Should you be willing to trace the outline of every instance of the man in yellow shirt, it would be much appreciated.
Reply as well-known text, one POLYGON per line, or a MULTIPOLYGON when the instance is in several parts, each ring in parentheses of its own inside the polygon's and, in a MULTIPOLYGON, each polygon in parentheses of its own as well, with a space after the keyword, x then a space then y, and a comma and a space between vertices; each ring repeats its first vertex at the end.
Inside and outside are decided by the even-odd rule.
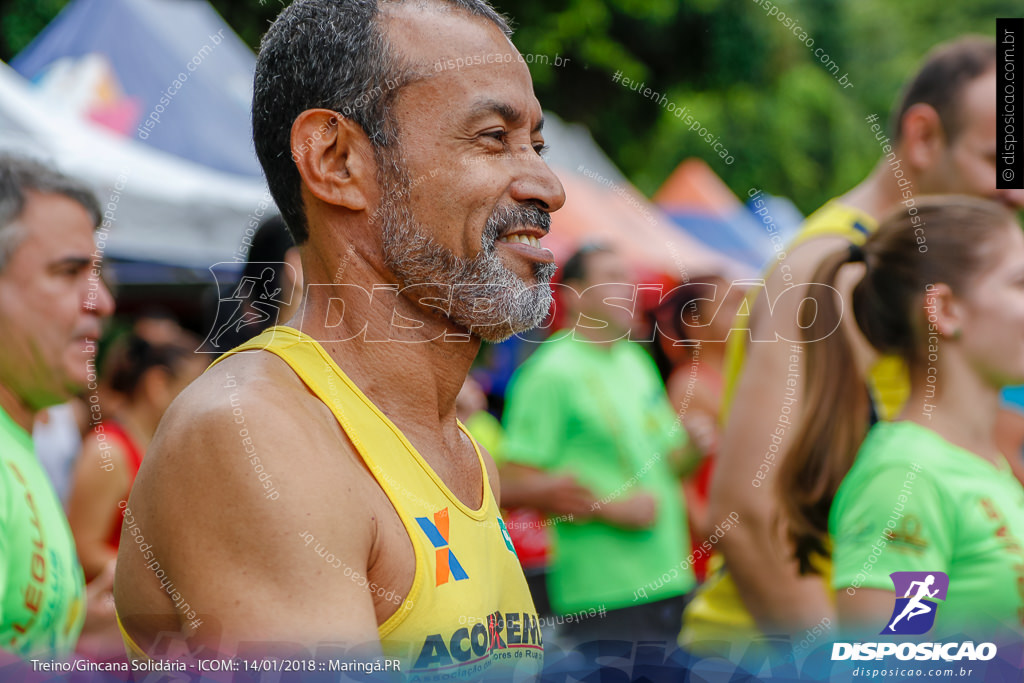
MULTIPOLYGON (((815 634, 834 619, 825 583, 819 576, 800 576, 790 550, 778 534, 775 475, 805 407, 801 401, 804 366, 800 351, 797 309, 820 261, 835 250, 861 243, 889 211, 913 204, 915 196, 956 192, 996 199, 1016 208, 1024 207, 1024 190, 996 190, 996 50, 992 40, 971 36, 937 47, 905 89, 891 117, 889 134, 871 116, 866 123, 875 135, 883 156, 867 179, 809 217, 799 237, 767 272, 764 285, 749 296, 750 314, 737 318, 727 358, 726 425, 710 496, 713 520, 736 512, 744 522, 719 541, 719 571, 710 576, 686 610, 681 641, 699 652, 711 641, 745 644, 760 633, 815 634)), ((864 340, 844 323, 842 332, 850 335, 859 351, 862 371, 871 377, 875 411, 882 419, 894 413, 906 395, 899 364, 873 358, 864 340)))
POLYGON ((543 159, 542 115, 527 66, 511 43, 507 23, 482 0, 389 3, 300 0, 285 9, 264 38, 257 64, 253 109, 255 146, 276 202, 299 247, 307 293, 297 316, 219 359, 168 411, 139 474, 126 511, 114 595, 127 643, 137 657, 161 654, 152 647, 161 631, 181 632, 191 649, 232 655, 246 642, 323 655, 320 644, 351 646, 362 656, 397 658, 403 674, 463 678, 513 669, 516 678, 540 671, 542 646, 539 623, 511 542, 498 514, 495 466, 457 421, 455 401, 482 339, 499 340, 540 323, 549 309, 553 256, 537 242, 549 231, 551 213, 564 204, 563 188, 543 159))

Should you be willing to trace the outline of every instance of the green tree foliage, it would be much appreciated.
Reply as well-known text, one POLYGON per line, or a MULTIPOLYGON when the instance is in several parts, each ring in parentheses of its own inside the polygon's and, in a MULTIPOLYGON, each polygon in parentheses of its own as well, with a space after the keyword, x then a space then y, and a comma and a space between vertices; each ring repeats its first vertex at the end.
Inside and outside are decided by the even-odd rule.
POLYGON ((33 39, 65 5, 68 0, 0 0, 0 59, 8 61, 33 39))
POLYGON ((683 158, 703 157, 739 196, 756 187, 791 198, 807 213, 860 180, 877 160, 880 150, 863 118, 873 113, 885 118, 903 83, 932 46, 967 32, 994 35, 995 17, 1019 15, 1020 6, 1003 0, 949 2, 866 0, 694 0, 680 3, 657 0, 570 0, 514 3, 496 0, 520 24, 514 41, 522 52, 556 52, 571 58, 567 67, 532 66, 540 102, 565 118, 587 124, 598 142, 641 190, 651 195, 683 158), (728 166, 700 136, 664 106, 610 81, 617 70, 690 113, 735 159, 728 166), (845 74, 852 86, 844 88, 836 80, 845 74))
MULTIPOLYGON (((879 156, 878 146, 863 119, 871 113, 885 117, 903 82, 933 45, 968 31, 994 36, 995 17, 1020 15, 1020 4, 1005 0, 955 0, 943 4, 925 0, 778 0, 570 0, 495 0, 495 4, 514 19, 516 45, 524 54, 547 55, 548 65, 537 60, 531 65, 538 97, 546 108, 589 127, 597 141, 641 190, 651 195, 681 160, 691 156, 703 157, 741 197, 752 187, 791 197, 805 213, 854 184, 868 172, 879 156), (611 81, 616 72, 642 83, 694 117, 735 158, 731 165, 665 106, 611 81), (813 52, 820 47, 840 71, 834 76, 813 52), (768 11, 773 4, 792 21, 789 27, 768 11), (835 79, 845 73, 852 87, 842 88, 835 79), (801 41, 804 32, 815 48, 801 41)), ((7 59, 27 44, 67 0, 0 0, 0 57, 7 59)), ((255 48, 264 29, 281 8, 280 0, 211 0, 216 9, 244 40, 255 48)))

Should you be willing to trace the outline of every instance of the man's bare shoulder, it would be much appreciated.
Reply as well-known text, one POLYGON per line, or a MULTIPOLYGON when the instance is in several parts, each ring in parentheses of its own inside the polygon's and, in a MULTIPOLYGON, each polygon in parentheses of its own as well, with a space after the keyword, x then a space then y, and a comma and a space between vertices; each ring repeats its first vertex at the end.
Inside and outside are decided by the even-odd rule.
POLYGON ((168 438, 217 438, 227 435, 237 436, 240 424, 250 432, 280 432, 300 438, 310 433, 310 427, 331 426, 325 406, 308 389, 284 361, 268 352, 248 352, 232 356, 212 367, 186 388, 172 404, 161 422, 157 437, 168 438))
POLYGON ((809 239, 797 245, 787 252, 786 256, 772 272, 768 281, 783 285, 789 282, 804 284, 811 281, 815 273, 825 258, 841 249, 848 249, 851 243, 844 237, 837 235, 824 235, 809 239), (786 280, 786 273, 791 274, 791 279, 786 280))
POLYGON ((798 245, 775 266, 765 280, 765 296, 759 296, 755 299, 751 319, 755 340, 780 339, 798 340, 800 334, 797 313, 815 278, 817 271, 826 258, 837 251, 849 248, 850 242, 843 237, 830 235, 813 238, 798 245))
POLYGON ((353 449, 326 405, 310 392, 289 367, 272 353, 259 352, 234 355, 210 368, 178 397, 162 420, 143 465, 138 484, 146 491, 156 487, 168 491, 171 484, 193 491, 215 492, 218 487, 230 487, 236 494, 269 495, 291 486, 312 495, 321 485, 351 478, 356 465, 353 449))

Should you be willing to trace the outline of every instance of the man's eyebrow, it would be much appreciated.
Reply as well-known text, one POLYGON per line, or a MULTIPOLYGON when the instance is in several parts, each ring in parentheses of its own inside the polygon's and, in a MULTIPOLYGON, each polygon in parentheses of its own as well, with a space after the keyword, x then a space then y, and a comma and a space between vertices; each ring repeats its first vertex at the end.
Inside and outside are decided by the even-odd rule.
MULTIPOLYGON (((470 113, 470 118, 478 118, 493 113, 498 115, 503 118, 506 122, 514 122, 521 121, 526 119, 526 115, 514 106, 502 101, 491 99, 477 101, 471 108, 470 113)), ((544 124, 544 117, 542 115, 532 130, 532 133, 540 132, 544 124)))
POLYGON ((78 256, 69 256, 56 260, 50 263, 50 268, 57 269, 65 267, 73 267, 76 269, 82 269, 91 265, 93 261, 91 258, 78 256))
POLYGON ((488 114, 494 113, 500 116, 507 121, 517 121, 523 118, 522 112, 517 109, 508 103, 492 99, 486 99, 475 102, 470 110, 470 116, 474 118, 481 117, 488 114))

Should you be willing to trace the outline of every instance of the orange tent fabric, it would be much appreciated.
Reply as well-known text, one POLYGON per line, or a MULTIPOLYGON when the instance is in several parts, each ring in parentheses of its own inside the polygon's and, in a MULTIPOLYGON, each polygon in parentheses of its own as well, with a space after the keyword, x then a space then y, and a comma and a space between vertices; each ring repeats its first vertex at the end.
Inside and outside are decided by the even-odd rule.
POLYGON ((690 158, 683 161, 662 185, 653 198, 654 202, 668 211, 683 210, 700 210, 719 217, 728 216, 741 207, 740 201, 706 162, 698 158, 690 158))
POLYGON ((542 243, 553 251, 558 261, 563 262, 581 245, 588 242, 604 242, 621 251, 637 272, 655 277, 666 276, 671 280, 683 281, 697 274, 717 273, 727 277, 741 277, 749 274, 748 268, 710 249, 680 230, 653 204, 628 184, 619 184, 604 178, 591 178, 581 173, 554 168, 566 191, 566 202, 563 208, 553 214, 551 232, 542 243))

